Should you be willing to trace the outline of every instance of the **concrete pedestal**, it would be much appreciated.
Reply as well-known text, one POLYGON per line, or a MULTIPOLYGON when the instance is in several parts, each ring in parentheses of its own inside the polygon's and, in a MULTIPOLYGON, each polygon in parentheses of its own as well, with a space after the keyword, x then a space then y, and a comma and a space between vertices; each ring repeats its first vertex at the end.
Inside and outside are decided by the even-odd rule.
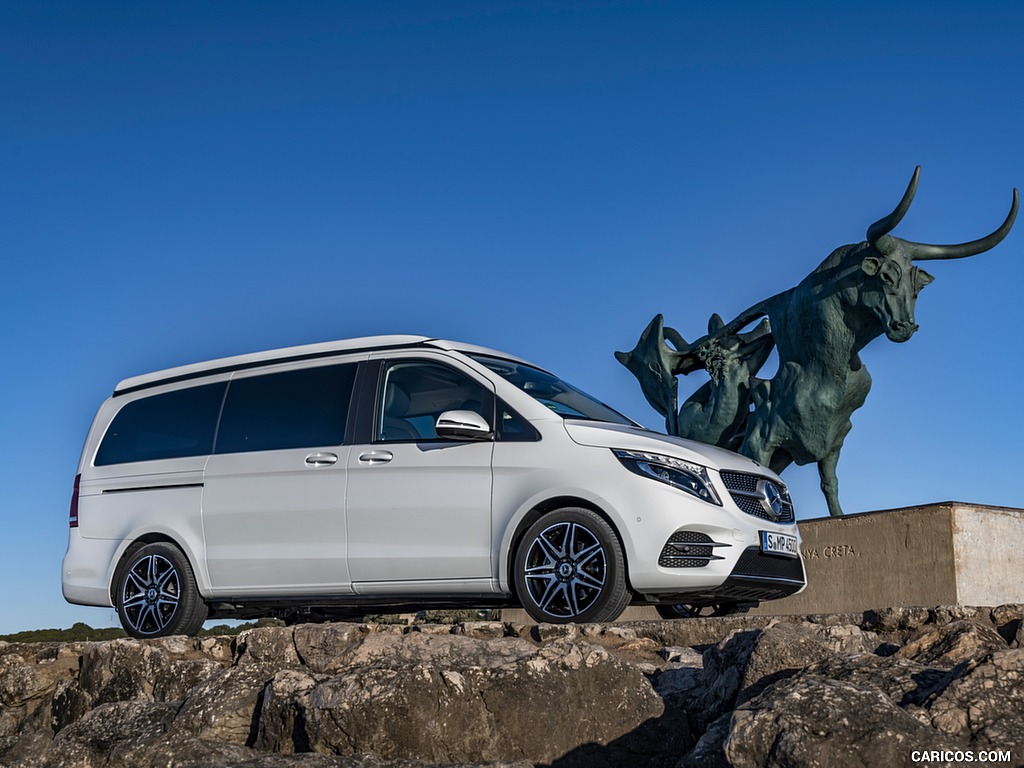
POLYGON ((954 605, 994 606, 1024 601, 1024 509, 984 506, 953 502, 934 504, 830 518, 801 521, 799 525, 808 584, 804 592, 785 599, 762 604, 754 614, 802 614, 858 611, 888 607, 954 605))
MULTIPOLYGON (((1024 603, 1024 509, 985 506, 954 502, 941 503, 798 522, 808 584, 803 593, 780 600, 767 602, 750 612, 756 615, 780 615, 853 612, 889 607, 955 605, 995 606, 1007 603, 1024 603)), ((660 618, 653 607, 632 606, 621 619, 626 621, 660 618)), ((523 610, 504 609, 505 620, 532 622, 523 610)))

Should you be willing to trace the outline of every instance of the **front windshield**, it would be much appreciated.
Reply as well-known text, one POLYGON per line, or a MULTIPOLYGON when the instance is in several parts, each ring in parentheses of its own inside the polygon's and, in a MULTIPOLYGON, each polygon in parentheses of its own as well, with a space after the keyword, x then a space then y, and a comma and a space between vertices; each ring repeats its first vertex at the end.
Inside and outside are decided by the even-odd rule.
POLYGON ((564 418, 590 420, 635 426, 635 422, 559 378, 537 368, 520 363, 474 354, 472 358, 528 394, 536 400, 564 418))

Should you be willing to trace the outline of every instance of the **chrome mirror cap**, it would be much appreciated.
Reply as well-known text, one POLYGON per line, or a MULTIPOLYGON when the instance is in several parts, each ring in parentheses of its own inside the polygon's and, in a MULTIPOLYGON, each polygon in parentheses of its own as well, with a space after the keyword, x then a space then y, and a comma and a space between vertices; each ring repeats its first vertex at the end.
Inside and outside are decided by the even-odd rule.
POLYGON ((456 440, 485 440, 493 437, 493 431, 485 419, 478 413, 468 410, 450 410, 442 413, 437 419, 435 429, 438 437, 456 440))

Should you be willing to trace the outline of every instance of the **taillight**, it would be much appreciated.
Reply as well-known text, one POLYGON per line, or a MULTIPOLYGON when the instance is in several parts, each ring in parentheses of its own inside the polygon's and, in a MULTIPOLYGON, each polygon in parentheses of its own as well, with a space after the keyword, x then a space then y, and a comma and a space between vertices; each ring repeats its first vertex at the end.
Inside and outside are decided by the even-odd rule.
POLYGON ((70 507, 69 524, 70 528, 78 528, 78 505, 80 485, 81 476, 79 473, 75 478, 73 488, 73 492, 70 507))

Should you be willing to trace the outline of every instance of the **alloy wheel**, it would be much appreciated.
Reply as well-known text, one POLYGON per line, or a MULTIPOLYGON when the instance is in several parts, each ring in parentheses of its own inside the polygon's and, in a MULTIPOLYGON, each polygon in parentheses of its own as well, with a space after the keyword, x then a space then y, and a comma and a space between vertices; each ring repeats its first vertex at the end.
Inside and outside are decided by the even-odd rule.
POLYGON ((148 554, 135 561, 127 572, 124 583, 122 597, 123 619, 140 635, 159 635, 173 619, 179 605, 181 588, 179 574, 173 563, 163 556, 156 554, 148 554))
POLYGON ((587 611, 600 597, 605 587, 608 566, 606 553, 599 538, 588 528, 576 522, 566 521, 552 524, 539 533, 530 545, 526 555, 524 574, 526 586, 533 601, 543 613, 559 619, 570 619, 587 611))

